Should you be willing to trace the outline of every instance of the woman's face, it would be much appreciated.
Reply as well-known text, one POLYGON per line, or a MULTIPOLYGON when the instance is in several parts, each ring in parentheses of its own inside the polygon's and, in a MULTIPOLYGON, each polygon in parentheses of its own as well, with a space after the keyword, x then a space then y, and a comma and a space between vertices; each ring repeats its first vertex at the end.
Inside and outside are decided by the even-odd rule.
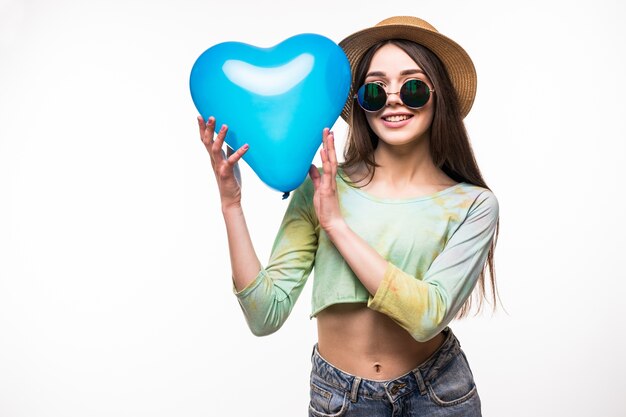
POLYGON ((412 79, 418 79, 425 82, 432 91, 433 85, 416 63, 398 46, 389 43, 379 49, 373 57, 365 79, 365 83, 380 83, 388 94, 386 105, 380 110, 376 112, 366 112, 366 118, 371 128, 381 141, 390 145, 405 145, 422 138, 427 138, 434 115, 434 98, 432 92, 428 103, 419 109, 411 109, 403 104, 398 93, 405 81, 412 79))

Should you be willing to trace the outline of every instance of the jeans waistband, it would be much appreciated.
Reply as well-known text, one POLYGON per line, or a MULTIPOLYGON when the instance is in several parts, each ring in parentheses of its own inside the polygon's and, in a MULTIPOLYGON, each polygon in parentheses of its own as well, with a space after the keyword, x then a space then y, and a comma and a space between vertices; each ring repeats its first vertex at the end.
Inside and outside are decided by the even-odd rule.
POLYGON ((426 383, 436 378, 439 373, 460 351, 460 343, 449 327, 442 330, 446 336, 444 343, 424 362, 405 374, 394 379, 382 381, 370 380, 353 375, 338 369, 321 357, 315 343, 312 356, 312 372, 329 384, 350 393, 351 401, 356 401, 357 395, 363 395, 372 398, 388 397, 393 402, 397 398, 419 389, 422 394, 426 394, 426 383))

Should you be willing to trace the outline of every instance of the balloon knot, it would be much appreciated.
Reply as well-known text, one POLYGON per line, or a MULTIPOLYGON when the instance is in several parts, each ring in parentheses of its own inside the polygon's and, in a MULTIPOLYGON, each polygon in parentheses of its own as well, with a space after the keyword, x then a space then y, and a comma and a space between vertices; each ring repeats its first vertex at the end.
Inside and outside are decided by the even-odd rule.
POLYGON ((288 198, 290 194, 290 192, 284 192, 282 196, 282 200, 284 200, 288 198))

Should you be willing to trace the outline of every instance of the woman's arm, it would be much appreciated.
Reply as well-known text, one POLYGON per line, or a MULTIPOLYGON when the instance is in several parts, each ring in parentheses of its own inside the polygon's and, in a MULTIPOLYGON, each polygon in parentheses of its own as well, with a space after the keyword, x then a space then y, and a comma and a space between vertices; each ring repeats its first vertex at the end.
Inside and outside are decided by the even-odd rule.
POLYGON ((307 180, 293 192, 274 241, 269 260, 265 268, 262 268, 252 283, 239 291, 234 290, 250 328, 255 335, 261 336, 273 333, 283 325, 300 295, 312 270, 318 245, 318 236, 319 230, 312 207, 312 183, 307 180))
POLYGON ((361 282, 371 294, 375 294, 383 278, 388 262, 379 254, 364 240, 350 229, 340 212, 336 185, 337 161, 334 143, 334 134, 327 129, 323 130, 323 148, 320 153, 322 161, 323 171, 322 176, 316 167, 311 166, 309 173, 315 188, 314 204, 320 226, 325 231, 329 238, 361 282))
POLYGON ((418 341, 426 341, 438 334, 456 315, 470 295, 484 267, 495 231, 499 214, 499 205, 495 196, 490 190, 485 190, 474 200, 463 222, 453 233, 443 249, 433 261, 426 272, 419 278, 389 263, 377 291, 368 301, 368 307, 389 316, 405 329, 418 341))
POLYGON ((226 155, 222 149, 228 129, 227 125, 223 125, 216 136, 214 135, 216 122, 214 117, 210 117, 206 124, 200 115, 198 121, 201 139, 211 157, 211 162, 219 189, 223 215, 227 233, 233 282, 237 289, 243 289, 253 281, 261 269, 261 265, 254 249, 246 223, 241 204, 241 180, 237 163, 249 148, 247 143, 235 152, 229 147, 226 155))
POLYGON ((240 291, 252 283, 262 267, 253 246, 244 215, 243 210, 239 207, 230 207, 222 209, 224 219, 227 233, 233 283, 236 290, 240 291))
POLYGON ((224 125, 214 140, 215 119, 211 117, 206 125, 200 116, 198 120, 202 140, 211 157, 211 161, 219 188, 223 215, 227 232, 234 291, 251 331, 258 336, 271 334, 280 328, 289 315, 312 269, 317 245, 318 226, 312 210, 312 183, 307 181, 294 191, 275 240, 268 265, 263 268, 255 252, 246 223, 241 204, 241 181, 237 164, 239 160, 248 149, 247 144, 234 153, 230 147, 225 155, 222 149, 227 130, 224 125))
POLYGON ((425 341, 433 337, 451 321, 470 294, 484 266, 497 223, 499 212, 497 198, 488 190, 480 194, 469 210, 466 218, 455 232, 423 276, 418 278, 400 269, 383 258, 365 241, 348 227, 340 213, 335 180, 337 162, 335 154, 333 135, 324 130, 324 148, 321 153, 323 168, 323 175, 312 168, 310 174, 315 186, 315 206, 320 224, 357 277, 371 294, 367 307, 387 315, 408 331, 417 341, 425 341))

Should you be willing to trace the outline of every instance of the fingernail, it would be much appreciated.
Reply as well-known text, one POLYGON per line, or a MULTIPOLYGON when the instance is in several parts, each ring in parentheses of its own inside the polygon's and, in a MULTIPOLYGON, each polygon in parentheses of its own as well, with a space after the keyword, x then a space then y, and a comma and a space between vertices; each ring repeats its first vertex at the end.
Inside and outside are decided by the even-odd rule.
POLYGON ((248 150, 249 149, 249 145, 248 144, 244 144, 243 147, 244 150, 248 150))

